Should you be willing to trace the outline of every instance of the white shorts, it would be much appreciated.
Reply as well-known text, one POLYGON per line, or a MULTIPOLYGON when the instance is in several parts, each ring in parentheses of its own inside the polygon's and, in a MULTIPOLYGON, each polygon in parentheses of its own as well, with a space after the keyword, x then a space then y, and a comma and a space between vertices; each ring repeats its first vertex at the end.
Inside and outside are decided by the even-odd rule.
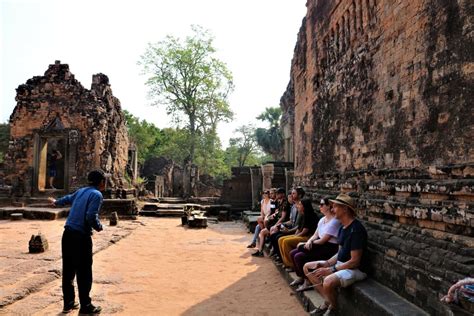
MULTIPOLYGON (((363 272, 358 269, 347 269, 343 270, 340 270, 334 273, 339 279, 342 287, 346 287, 358 281, 360 281, 366 278, 367 274, 363 272)), ((343 263, 339 261, 336 263, 336 267, 342 264, 343 263)))

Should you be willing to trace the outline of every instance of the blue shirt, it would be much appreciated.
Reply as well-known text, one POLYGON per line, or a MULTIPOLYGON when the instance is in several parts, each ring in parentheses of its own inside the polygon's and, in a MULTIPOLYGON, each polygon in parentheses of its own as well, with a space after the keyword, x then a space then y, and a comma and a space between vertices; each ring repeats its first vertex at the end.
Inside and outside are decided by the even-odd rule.
POLYGON ((364 272, 368 268, 366 260, 367 260, 366 250, 367 246, 367 232, 363 225, 355 218, 350 225, 345 228, 341 226, 338 233, 338 243, 340 246, 338 253, 337 260, 341 262, 348 262, 351 258, 351 250, 363 250, 361 261, 358 269, 364 272))
POLYGON ((103 201, 103 197, 100 191, 95 187, 91 186, 89 187, 85 187, 78 190, 72 194, 68 195, 56 200, 55 205, 60 206, 73 204, 64 227, 90 235, 92 234, 92 228, 99 232, 103 229, 98 217, 98 213, 103 201))

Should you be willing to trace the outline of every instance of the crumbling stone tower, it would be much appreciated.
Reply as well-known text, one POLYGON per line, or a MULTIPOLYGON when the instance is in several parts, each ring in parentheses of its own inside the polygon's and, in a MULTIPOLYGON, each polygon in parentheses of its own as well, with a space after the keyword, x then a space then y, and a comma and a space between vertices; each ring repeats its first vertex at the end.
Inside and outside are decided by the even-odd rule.
POLYGON ((69 70, 69 66, 56 61, 54 65, 50 65, 44 76, 35 76, 17 88, 16 106, 10 117, 11 136, 9 148, 5 160, 7 182, 13 185, 14 193, 18 196, 36 195, 48 188, 48 157, 53 149, 61 152, 62 158, 57 161, 57 174, 54 180, 57 188, 69 192, 83 184, 89 171, 99 167, 113 175, 109 184, 114 187, 123 185, 122 178, 126 169, 129 141, 124 116, 121 110, 120 101, 113 96, 108 77, 103 74, 93 75, 91 90, 85 89, 69 70))
POLYGON ((390 0, 307 0, 307 14, 300 29, 292 63, 290 83, 281 100, 286 158, 295 163, 295 183, 304 186, 314 198, 343 191, 354 192, 359 204, 359 217, 368 229, 373 277, 433 315, 447 315, 439 299, 451 284, 462 278, 473 275, 474 239, 474 122, 473 118, 474 82, 473 52, 474 48, 473 0, 390 0))

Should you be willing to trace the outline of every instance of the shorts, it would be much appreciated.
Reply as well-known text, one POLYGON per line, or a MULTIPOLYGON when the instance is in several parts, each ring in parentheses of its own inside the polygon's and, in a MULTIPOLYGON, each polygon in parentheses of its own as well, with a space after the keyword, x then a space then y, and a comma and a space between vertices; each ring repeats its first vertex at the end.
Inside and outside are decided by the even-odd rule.
MULTIPOLYGON (((341 287, 345 287, 349 286, 358 281, 360 281, 366 278, 367 274, 363 272, 358 269, 347 269, 343 270, 340 270, 334 273, 339 279, 341 284, 341 287)), ((339 261, 336 263, 336 267, 342 264, 343 263, 339 261)))
POLYGON ((265 219, 264 223, 265 229, 266 227, 269 231, 271 227, 277 223, 278 219, 279 218, 273 218, 271 219, 265 219))
POLYGON ((49 176, 52 177, 56 177, 57 175, 57 171, 54 167, 54 169, 50 169, 49 172, 49 176))

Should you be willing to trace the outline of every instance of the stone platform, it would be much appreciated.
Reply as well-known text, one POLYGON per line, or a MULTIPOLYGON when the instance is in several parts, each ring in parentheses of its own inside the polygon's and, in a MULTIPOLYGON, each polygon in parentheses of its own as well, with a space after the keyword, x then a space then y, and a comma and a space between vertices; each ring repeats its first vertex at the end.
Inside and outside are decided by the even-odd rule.
POLYGON ((23 214, 23 218, 28 219, 33 219, 54 220, 67 217, 69 213, 69 208, 59 208, 37 207, 22 207, 9 206, 5 207, 0 207, 0 219, 10 219, 11 214, 15 213, 19 213, 23 214))
MULTIPOLYGON (((393 291, 377 282, 369 278, 344 289, 340 289, 338 297, 338 311, 339 315, 350 316, 368 315, 387 316, 428 316, 429 314, 410 302, 406 300, 393 291)), ((301 292, 294 292, 294 294, 300 301, 306 311, 310 312, 323 303, 323 299, 316 290, 301 292)), ((287 272, 282 264, 274 262, 276 266, 284 278, 290 283, 294 281, 297 277, 296 272, 287 272)), ((267 253, 269 249, 265 249, 267 253)))

